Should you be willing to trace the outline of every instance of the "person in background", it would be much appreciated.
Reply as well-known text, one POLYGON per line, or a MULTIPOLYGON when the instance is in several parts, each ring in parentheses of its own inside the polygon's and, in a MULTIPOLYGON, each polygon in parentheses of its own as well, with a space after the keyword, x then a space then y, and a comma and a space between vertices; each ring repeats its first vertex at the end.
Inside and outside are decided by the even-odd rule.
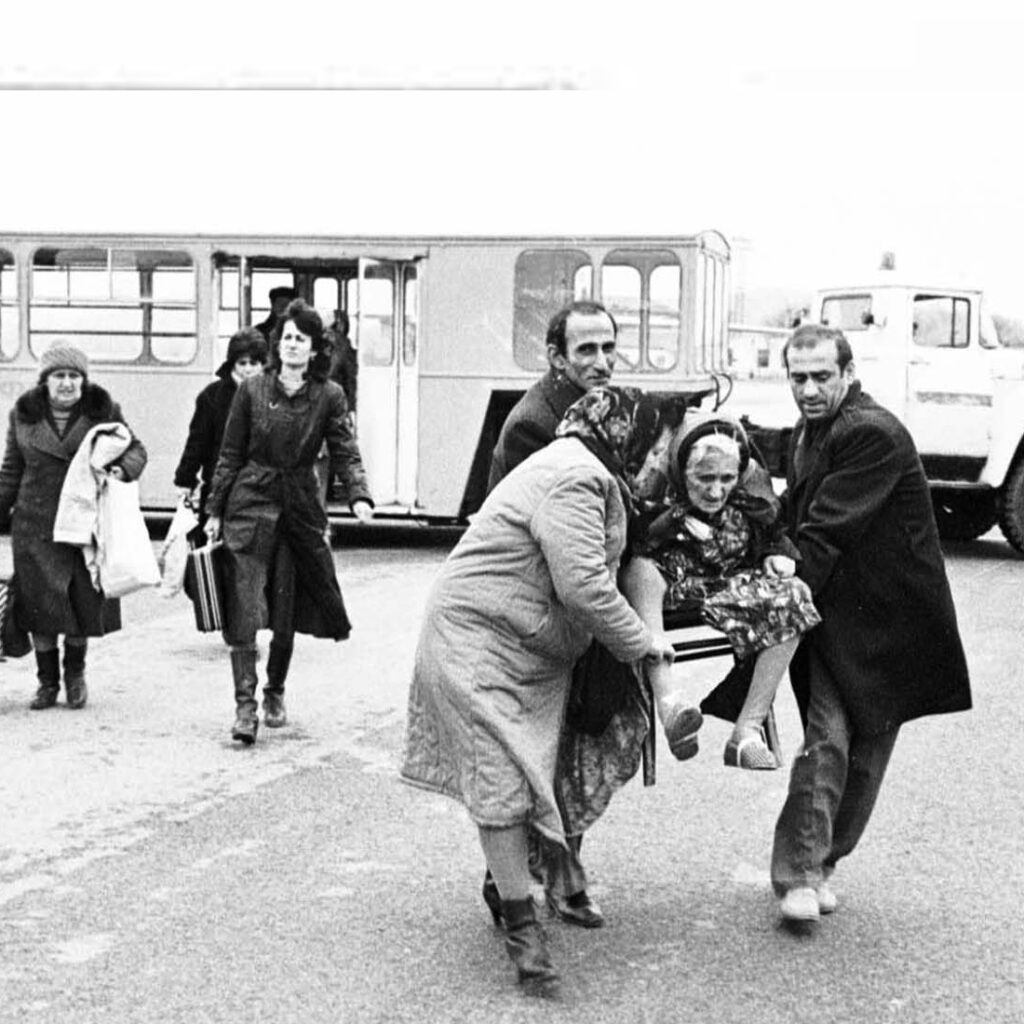
POLYGON ((247 746, 255 741, 258 728, 256 692, 256 633, 269 626, 273 631, 264 690, 264 720, 270 728, 287 724, 284 691, 296 631, 336 640, 344 640, 351 632, 326 535, 327 517, 319 497, 314 462, 325 440, 334 471, 340 473, 347 487, 353 512, 362 523, 371 520, 373 508, 358 447, 350 431, 346 399, 340 386, 327 379, 329 357, 321 317, 300 298, 286 309, 267 371, 242 382, 232 402, 206 506, 206 532, 211 541, 223 538, 226 554, 225 639, 230 651, 237 710, 231 738, 247 746))
POLYGON ((326 329, 331 346, 331 362, 329 378, 342 386, 347 398, 350 412, 354 417, 357 407, 358 363, 357 354, 349 338, 350 324, 348 314, 342 310, 336 310, 333 323, 326 329))
MULTIPOLYGON (((35 710, 51 708, 59 699, 62 664, 57 645, 63 634, 63 677, 68 708, 83 708, 87 700, 85 669, 88 637, 104 636, 121 628, 120 601, 106 598, 94 586, 80 546, 56 542, 52 537, 61 493, 71 462, 90 429, 111 422, 125 423, 120 409, 106 390, 90 381, 87 354, 58 339, 42 354, 38 384, 18 398, 10 414, 6 445, 0 472, 0 521, 11 520, 13 564, 17 580, 17 612, 20 625, 31 633, 37 665, 38 690, 29 707, 35 710)), ((146 465, 147 453, 141 442, 134 436, 127 449, 104 469, 119 480, 137 480, 146 465)))
POLYGON ((531 830, 565 849, 566 837, 556 795, 556 765, 573 664, 596 635, 621 662, 672 657, 672 647, 663 636, 652 633, 616 588, 616 572, 626 541, 630 468, 637 460, 643 420, 637 389, 593 388, 567 411, 553 442, 524 461, 495 487, 446 561, 427 601, 410 691, 403 780, 462 801, 477 827, 489 871, 483 893, 496 924, 504 924, 508 952, 528 993, 553 995, 558 980, 532 900, 528 850, 531 830))
MULTIPOLYGON (((792 766, 788 794, 775 829, 770 875, 784 921, 811 922, 836 909, 837 898, 828 881, 838 862, 857 846, 872 812, 902 723, 921 716, 965 710, 971 706, 969 678, 924 469, 909 433, 896 417, 865 394, 855 377, 851 346, 842 330, 807 324, 794 331, 782 350, 789 383, 801 416, 792 435, 783 507, 786 526, 801 555, 796 573, 808 585, 823 622, 804 636, 789 671, 805 723, 804 743, 792 766)), ((891 887, 896 881, 891 875, 880 884, 891 887)))
POLYGON ((197 396, 185 446, 174 475, 174 483, 182 500, 192 503, 198 476, 200 484, 199 500, 194 503, 201 525, 205 522, 205 508, 230 406, 240 382, 263 372, 267 361, 268 345, 262 333, 253 326, 237 331, 229 341, 225 360, 216 372, 217 380, 206 386, 197 396))
POLYGON ((284 313, 288 306, 298 295, 293 287, 279 286, 271 289, 269 293, 270 311, 265 320, 253 326, 263 335, 265 340, 269 345, 279 327, 284 313))
MULTIPOLYGON (((555 314, 549 322, 545 344, 550 368, 512 408, 502 427, 492 456, 487 487, 488 494, 522 461, 551 442, 567 409, 590 389, 609 384, 615 364, 618 327, 612 315, 598 302, 583 300, 570 303, 555 314)), ((544 843, 538 836, 533 839, 533 859, 538 875, 543 878, 550 907, 564 922, 588 928, 602 927, 605 921, 599 905, 588 896, 586 873, 580 857, 582 835, 573 835, 565 848, 544 843)))

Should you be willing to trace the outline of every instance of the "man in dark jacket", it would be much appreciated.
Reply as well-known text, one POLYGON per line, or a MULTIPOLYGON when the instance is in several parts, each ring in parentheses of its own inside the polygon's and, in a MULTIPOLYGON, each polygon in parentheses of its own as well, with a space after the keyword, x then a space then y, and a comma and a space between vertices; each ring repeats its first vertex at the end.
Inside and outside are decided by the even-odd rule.
POLYGON ((291 301, 297 297, 297 293, 293 288, 285 286, 279 286, 271 289, 268 296, 271 306, 268 316, 254 327, 262 334, 268 345, 272 342, 274 333, 291 301))
POLYGON ((608 383, 613 371, 616 355, 617 324, 602 304, 591 301, 577 301, 564 308, 552 318, 547 331, 546 343, 550 369, 513 407, 503 425, 493 454, 487 488, 488 494, 506 474, 531 454, 544 447, 554 439, 555 430, 569 406, 591 388, 608 383))
POLYGON ((771 872, 784 920, 813 921, 835 909, 836 898, 827 881, 839 859, 853 851, 869 820, 901 724, 916 717, 969 709, 971 702, 969 680, 924 471, 910 435, 896 417, 864 394, 855 378, 849 342, 840 330, 806 324, 793 333, 783 352, 791 389, 802 414, 791 440, 785 509, 788 527, 802 557, 797 571, 811 589, 823 622, 806 635, 791 666, 791 677, 805 723, 805 741, 792 769, 788 796, 776 826, 771 872))
MULTIPOLYGON (((587 391, 610 380, 616 356, 617 323, 602 304, 591 301, 577 301, 563 308, 550 321, 545 341, 551 369, 513 407, 503 426, 493 453, 487 488, 488 494, 513 469, 529 456, 551 442, 566 410, 587 391)), ((603 926, 605 920, 598 906, 588 897, 585 871, 578 857, 582 836, 570 837, 570 851, 545 851, 542 872, 550 908, 565 922, 590 928, 603 926)), ((537 846, 543 845, 539 838, 532 853, 532 860, 542 856, 537 846)))

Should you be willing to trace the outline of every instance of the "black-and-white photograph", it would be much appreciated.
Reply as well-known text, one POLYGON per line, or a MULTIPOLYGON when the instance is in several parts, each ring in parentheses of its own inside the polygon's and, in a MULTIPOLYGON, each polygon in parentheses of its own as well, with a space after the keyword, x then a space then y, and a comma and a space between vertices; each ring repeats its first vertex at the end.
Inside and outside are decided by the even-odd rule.
POLYGON ((1022 636, 1024 618, 1024 226, 1018 62, 1024 15, 989 5, 725 5, 396 3, 379 8, 188 3, 166 8, 62 3, 5 17, 0 83, 0 839, 0 1022, 63 1024, 361 1024, 580 1021, 590 1024, 1016 1024, 1024 1018, 1022 636))

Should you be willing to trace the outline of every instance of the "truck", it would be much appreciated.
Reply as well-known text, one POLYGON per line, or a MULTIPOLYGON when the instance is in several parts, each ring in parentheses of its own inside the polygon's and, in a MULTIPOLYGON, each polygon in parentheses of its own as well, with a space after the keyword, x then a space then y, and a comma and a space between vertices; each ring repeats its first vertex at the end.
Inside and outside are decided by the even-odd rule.
MULTIPOLYGON (((940 285, 882 270, 856 284, 819 289, 801 320, 841 328, 852 345, 856 375, 869 395, 896 414, 912 433, 930 484, 940 534, 947 539, 970 541, 997 525, 1013 549, 1024 553, 1024 349, 1002 343, 982 288, 940 285)), ((744 405, 743 391, 764 403, 764 391, 740 387, 731 405, 744 405)), ((763 382, 782 400, 782 380, 763 382)), ((781 339, 772 337, 772 354, 780 360, 781 339)), ((790 399, 787 412, 791 423, 794 409, 790 399)), ((777 412, 777 400, 768 405, 777 412)))

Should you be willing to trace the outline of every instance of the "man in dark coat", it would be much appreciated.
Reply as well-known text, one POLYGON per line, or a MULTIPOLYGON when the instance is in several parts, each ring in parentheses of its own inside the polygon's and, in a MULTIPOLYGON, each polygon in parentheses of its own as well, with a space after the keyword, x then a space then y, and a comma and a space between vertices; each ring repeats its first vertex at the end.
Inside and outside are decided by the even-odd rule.
POLYGON ((609 382, 615 363, 617 331, 615 320, 599 302, 580 301, 570 304, 555 315, 549 324, 546 341, 550 369, 514 406, 503 424, 492 458, 487 488, 488 494, 506 474, 526 458, 552 441, 557 427, 567 409, 589 389, 609 382))
MULTIPOLYGON (((550 321, 545 341, 550 369, 513 407, 503 425, 492 458, 487 487, 488 494, 512 470, 528 457, 551 442, 567 409, 589 389, 609 382, 615 361, 618 324, 602 304, 591 301, 577 301, 563 308, 550 321)), ((604 916, 586 892, 586 875, 579 857, 582 836, 569 837, 570 850, 539 850, 540 840, 534 839, 533 859, 544 857, 545 886, 549 905, 562 920, 585 927, 598 927, 604 924, 604 916)))
POLYGON ((838 860, 853 850, 867 825, 901 724, 919 716, 965 710, 971 706, 969 680, 924 471, 910 435, 896 417, 864 394, 855 378, 849 342, 840 330, 807 324, 793 333, 783 352, 791 388, 802 414, 791 443, 785 509, 788 527, 802 557, 797 571, 811 589, 823 622, 806 635, 791 666, 791 677, 806 725, 804 744, 792 767, 788 796, 776 826, 771 872, 784 920, 811 921, 835 909, 836 899, 827 881, 838 860))
POLYGON ((274 332, 281 320, 285 311, 289 305, 297 296, 296 290, 286 286, 279 286, 271 289, 268 296, 271 306, 268 316, 254 327, 261 333, 268 344, 272 341, 274 332))

